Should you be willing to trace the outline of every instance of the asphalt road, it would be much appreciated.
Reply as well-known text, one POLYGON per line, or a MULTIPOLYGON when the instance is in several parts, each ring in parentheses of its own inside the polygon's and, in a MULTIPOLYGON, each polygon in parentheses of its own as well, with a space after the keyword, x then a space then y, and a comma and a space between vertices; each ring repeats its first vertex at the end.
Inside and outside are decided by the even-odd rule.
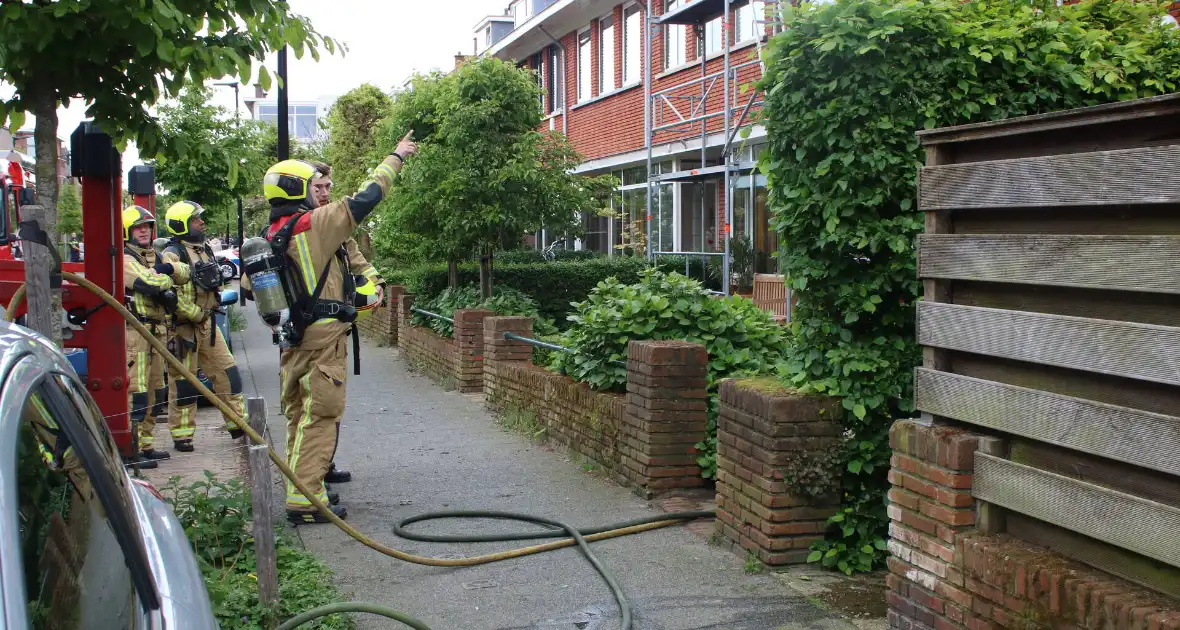
MULTIPOLYGON (((465 509, 509 510, 549 516, 585 527, 658 513, 652 505, 615 484, 587 473, 560 450, 536 445, 497 426, 476 398, 442 390, 429 379, 409 373, 396 350, 363 343, 361 376, 349 376, 348 406, 337 463, 355 474, 352 483, 338 485, 353 525, 391 546, 422 555, 462 557, 520 546, 515 544, 451 545, 405 541, 391 534, 396 519, 427 511, 465 509)), ((436 630, 493 630, 553 628, 590 630, 618 628, 616 604, 602 580, 574 548, 484 566, 454 569, 411 565, 376 554, 328 524, 297 528, 303 542, 335 571, 339 584, 354 600, 381 603, 414 615, 436 630)), ((743 559, 680 527, 592 543, 607 567, 615 573, 634 605, 636 630, 844 628, 854 627, 818 608, 768 574, 745 574, 743 559)), ((277 352, 256 314, 250 310, 244 348, 235 348, 239 363, 249 367, 245 390, 267 398, 273 443, 282 446, 285 427, 278 405, 277 352)), ((491 521, 426 524, 440 531, 517 531, 524 525, 491 521)), ((371 616, 359 616, 359 629, 404 628, 398 623, 371 616)))

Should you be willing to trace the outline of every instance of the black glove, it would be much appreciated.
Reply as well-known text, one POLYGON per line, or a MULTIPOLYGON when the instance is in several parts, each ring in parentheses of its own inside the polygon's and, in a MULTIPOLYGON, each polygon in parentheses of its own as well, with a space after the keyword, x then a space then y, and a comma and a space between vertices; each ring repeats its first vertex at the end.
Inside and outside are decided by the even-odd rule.
POLYGON ((158 273, 166 275, 172 275, 174 271, 174 267, 171 263, 161 262, 157 262, 154 267, 154 270, 158 273))
POLYGON ((171 289, 169 289, 162 292, 156 296, 156 301, 169 313, 173 312, 178 306, 178 297, 175 291, 171 289))

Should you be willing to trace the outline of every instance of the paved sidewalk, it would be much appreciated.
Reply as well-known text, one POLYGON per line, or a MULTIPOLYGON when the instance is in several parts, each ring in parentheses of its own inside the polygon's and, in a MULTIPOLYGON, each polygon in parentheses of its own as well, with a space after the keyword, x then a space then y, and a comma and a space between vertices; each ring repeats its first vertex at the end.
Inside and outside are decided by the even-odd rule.
MULTIPOLYGON (((156 448, 170 452, 172 458, 160 461, 158 469, 142 471, 143 477, 159 489, 167 484, 172 476, 180 476, 182 484, 203 480, 205 471, 213 472, 219 480, 226 481, 236 477, 248 482, 245 464, 245 440, 231 440, 226 429, 220 412, 211 406, 198 407, 193 452, 183 453, 174 449, 166 417, 158 419, 153 436, 156 448)), ((233 347, 240 352, 244 345, 242 332, 231 333, 233 347)), ((244 365, 240 366, 243 373, 249 368, 244 365)))
MULTIPOLYGON (((353 525, 385 543, 408 552, 443 557, 461 557, 516 547, 512 544, 454 545, 411 542, 396 538, 390 531, 395 520, 426 511, 465 509, 509 510, 551 516, 585 526, 656 514, 659 508, 612 483, 586 473, 557 449, 537 446, 520 436, 500 429, 475 397, 446 392, 426 378, 411 374, 394 349, 363 343, 361 376, 349 376, 348 405, 337 462, 354 473, 354 482, 338 485, 353 525)), ((411 565, 376 554, 328 524, 297 529, 306 546, 330 565, 344 591, 358 601, 376 602, 408 612, 437 629, 493 630, 559 628, 589 630, 617 628, 617 608, 603 582, 576 550, 570 549, 479 567, 451 569, 411 565)), ((849 623, 818 608, 771 574, 745 574, 743 559, 712 545, 683 526, 593 544, 606 566, 614 572, 634 604, 636 630, 827 628, 853 628, 849 623)), ((277 352, 266 334, 247 334, 237 360, 250 369, 246 391, 267 398, 271 442, 282 447, 285 423, 278 410, 277 352)), ((508 531, 520 525, 492 522, 433 524, 437 531, 508 531)), ((402 628, 398 623, 371 616, 359 616, 359 629, 402 628)), ((667 507, 686 508, 692 502, 664 500, 667 507)), ((250 327, 261 328, 256 317, 250 317, 250 327)))

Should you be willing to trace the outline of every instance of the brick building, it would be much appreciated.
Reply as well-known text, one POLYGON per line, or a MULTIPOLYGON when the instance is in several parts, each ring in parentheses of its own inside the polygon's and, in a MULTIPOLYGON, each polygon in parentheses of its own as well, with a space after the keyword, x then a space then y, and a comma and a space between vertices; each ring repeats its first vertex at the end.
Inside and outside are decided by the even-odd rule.
MULTIPOLYGON (((754 91, 744 87, 761 77, 756 53, 769 31, 765 14, 766 1, 736 2, 726 19, 723 0, 651 0, 651 67, 644 65, 646 5, 632 0, 513 0, 503 15, 488 17, 476 26, 474 53, 496 56, 536 70, 543 90, 544 128, 564 132, 585 159, 577 172, 589 175, 612 173, 622 182, 612 208, 623 217, 584 216, 585 237, 565 246, 611 253, 622 244, 624 231, 650 218, 655 251, 722 252, 728 203, 733 202, 732 235, 749 237, 760 253, 758 272, 771 270, 778 239, 768 227, 764 178, 753 174, 750 169, 765 139, 765 129, 748 123, 758 104, 746 106, 754 91), (650 71, 653 178, 670 177, 657 185, 647 209, 647 153, 645 117, 645 77, 650 71), (715 16, 698 26, 659 23, 662 16, 703 8, 715 16), (730 172, 728 191, 720 167, 728 134, 734 161, 747 166, 730 172), (750 128, 746 139, 725 133, 725 109, 730 111, 729 129, 735 129, 743 109, 747 109, 744 125, 750 128), (724 81, 725 45, 729 44, 730 80, 724 81), (688 172, 712 167, 712 171, 689 178, 688 172)), ((545 246, 561 235, 542 234, 537 246, 545 246)))

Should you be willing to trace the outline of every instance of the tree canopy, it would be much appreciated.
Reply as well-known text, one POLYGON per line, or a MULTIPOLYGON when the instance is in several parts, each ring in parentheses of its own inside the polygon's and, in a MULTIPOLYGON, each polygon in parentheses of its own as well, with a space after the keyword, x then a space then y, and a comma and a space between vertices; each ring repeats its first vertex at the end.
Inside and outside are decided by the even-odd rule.
MULTIPOLYGON (((466 64, 448 75, 434 74, 414 77, 411 90, 396 95, 391 114, 378 126, 375 159, 392 151, 407 129, 413 129, 420 153, 408 162, 381 213, 377 233, 378 254, 410 250, 426 259, 455 261, 475 253, 486 258, 495 250, 519 244, 525 235, 545 227, 560 233, 577 232, 579 212, 597 212, 613 187, 612 178, 586 178, 571 173, 581 159, 562 135, 538 131, 542 120, 539 88, 530 72, 492 57, 466 64)), ((484 294, 490 294, 490 274, 485 273, 484 294)))
POLYGON ((331 166, 335 197, 353 194, 369 174, 368 156, 374 151, 376 143, 375 132, 378 124, 391 113, 391 98, 374 85, 366 83, 346 93, 337 99, 328 112, 327 125, 329 136, 324 152, 326 160, 331 166))
POLYGON ((261 178, 274 159, 270 153, 270 138, 276 135, 273 126, 253 120, 237 120, 227 108, 210 104, 211 90, 200 85, 186 87, 178 101, 159 107, 159 119, 163 143, 155 161, 157 183, 173 197, 195 201, 211 211, 206 217, 210 234, 236 231, 236 200, 259 194, 261 178), (226 224, 226 216, 231 216, 230 225, 226 224))

